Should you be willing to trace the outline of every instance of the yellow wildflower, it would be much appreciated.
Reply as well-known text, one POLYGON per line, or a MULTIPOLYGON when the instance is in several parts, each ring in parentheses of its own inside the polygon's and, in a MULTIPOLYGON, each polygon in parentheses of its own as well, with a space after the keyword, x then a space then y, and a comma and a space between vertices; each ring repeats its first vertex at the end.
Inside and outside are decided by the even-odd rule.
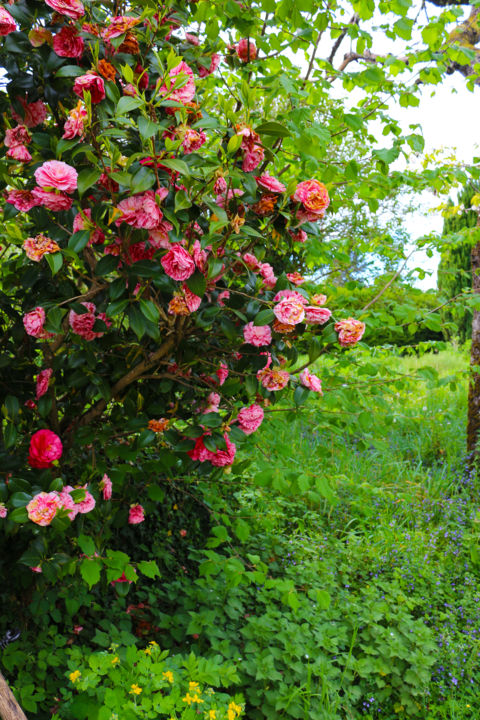
POLYGON ((190 705, 193 700, 193 699, 188 692, 184 698, 182 698, 182 701, 187 703, 190 707, 190 705))
POLYGON ((158 643, 155 641, 153 640, 149 642, 149 645, 156 647, 158 647, 158 643))
POLYGON ((172 672, 171 671, 167 671, 162 673, 164 679, 165 679, 170 683, 172 684, 174 681, 174 676, 172 672))
POLYGON ((208 716, 208 720, 216 720, 216 710, 214 709, 212 710, 210 710, 208 716))
POLYGON ((194 702, 199 703, 203 703, 204 701, 195 693, 191 699, 193 703, 194 702))
POLYGON ((116 656, 111 660, 111 664, 114 665, 119 663, 120 661, 118 656, 116 656))
POLYGON ((199 691, 199 684, 198 682, 190 681, 189 684, 189 691, 193 691, 195 692, 199 691))
POLYGON ((131 694, 137 695, 141 694, 142 690, 143 689, 136 684, 132 684, 131 686, 131 690, 128 692, 131 694))
POLYGON ((152 650, 151 652, 151 648, 148 647, 144 649, 144 654, 149 655, 150 657, 152 650))
POLYGON ((75 672, 70 673, 69 678, 72 683, 74 683, 78 680, 81 675, 81 672, 78 670, 73 671, 75 672))
POLYGON ((228 707, 227 715, 228 719, 229 720, 235 720, 236 717, 240 715, 242 711, 242 707, 234 702, 231 702, 228 707))

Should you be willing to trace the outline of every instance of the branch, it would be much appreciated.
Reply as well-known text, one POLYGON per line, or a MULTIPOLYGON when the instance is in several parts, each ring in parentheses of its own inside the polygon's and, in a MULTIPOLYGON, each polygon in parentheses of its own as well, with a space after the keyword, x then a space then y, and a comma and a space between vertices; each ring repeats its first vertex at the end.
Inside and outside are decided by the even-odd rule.
MULTIPOLYGON (((338 38, 333 46, 329 56, 327 62, 332 65, 334 57, 347 33, 348 27, 346 26, 338 38)), ((358 24, 360 19, 359 15, 355 13, 350 20, 348 24, 350 25, 354 24, 358 24)))
POLYGON ((392 284, 401 273, 405 267, 408 261, 413 254, 417 250, 413 250, 407 257, 402 265, 398 269, 392 277, 374 298, 370 301, 362 308, 361 313, 367 309, 377 301, 386 291, 392 284))

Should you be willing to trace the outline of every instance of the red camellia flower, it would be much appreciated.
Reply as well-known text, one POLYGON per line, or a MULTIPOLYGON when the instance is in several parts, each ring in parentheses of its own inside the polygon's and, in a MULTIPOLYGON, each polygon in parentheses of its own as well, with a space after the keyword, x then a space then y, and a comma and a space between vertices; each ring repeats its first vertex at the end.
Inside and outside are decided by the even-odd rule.
POLYGON ((5 36, 12 32, 16 30, 16 25, 14 20, 10 13, 2 7, 0 7, 0 36, 5 36))
POLYGON ((82 56, 84 48, 84 42, 83 38, 79 37, 75 28, 65 26, 53 37, 53 49, 57 55, 61 57, 74 58, 79 58, 82 56))
POLYGON ((38 468, 47 468, 51 467, 53 462, 61 457, 63 450, 62 442, 56 434, 47 429, 42 429, 33 434, 30 441, 29 455, 28 462, 31 467, 38 468))
POLYGON ((242 38, 236 46, 235 48, 237 55, 241 61, 245 63, 249 61, 255 60, 257 56, 257 49, 255 44, 252 39, 246 38, 242 38))
POLYGON ((167 275, 168 275, 175 280, 180 281, 188 279, 195 271, 195 264, 193 259, 189 253, 179 244, 173 244, 168 253, 161 259, 161 263, 167 275))
POLYGON ((103 79, 99 76, 93 73, 88 73, 76 78, 73 88, 73 92, 83 99, 84 90, 90 92, 91 97, 91 101, 94 105, 100 102, 105 98, 105 88, 103 79))

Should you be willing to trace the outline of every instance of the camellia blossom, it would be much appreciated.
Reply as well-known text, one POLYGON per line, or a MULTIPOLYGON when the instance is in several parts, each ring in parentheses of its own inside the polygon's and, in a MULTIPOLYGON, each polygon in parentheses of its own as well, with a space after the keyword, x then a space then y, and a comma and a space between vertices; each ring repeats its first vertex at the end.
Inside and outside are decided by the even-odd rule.
POLYGON ((305 370, 301 372, 299 377, 301 382, 304 386, 312 391, 322 393, 321 381, 318 377, 314 375, 309 372, 308 367, 305 370))
POLYGON ((290 282, 295 285, 298 286, 304 283, 305 282, 305 278, 299 273, 297 272, 293 272, 295 273, 287 273, 287 277, 290 282))
POLYGON ((99 485, 100 489, 102 492, 104 500, 110 500, 112 496, 112 482, 110 478, 107 474, 104 474, 102 479, 99 485))
POLYGON ((12 32, 16 30, 16 26, 14 18, 10 14, 6 9, 0 6, 0 36, 5 36, 12 32))
POLYGON ((90 230, 90 237, 88 243, 89 246, 93 244, 102 244, 105 239, 105 235, 95 223, 91 219, 91 209, 89 208, 84 209, 75 216, 73 223, 73 232, 75 233, 84 230, 90 230))
POLYGON ((214 72, 218 67, 220 63, 220 57, 217 53, 213 53, 210 59, 210 64, 208 68, 200 64, 198 66, 198 73, 200 78, 206 77, 214 72))
POLYGON ((18 190, 14 189, 9 191, 6 198, 6 202, 13 205, 19 212, 28 212, 33 207, 37 206, 38 202, 32 193, 27 190, 18 190))
POLYGON ((195 83, 192 69, 182 60, 178 65, 169 71, 170 90, 164 83, 159 89, 159 94, 166 96, 170 99, 184 104, 193 100, 195 93, 195 83), (171 87, 177 79, 177 76, 186 76, 187 82, 180 87, 171 89, 171 87))
POLYGON ((68 210, 72 207, 73 201, 68 195, 62 192, 45 190, 45 189, 38 187, 34 187, 32 193, 37 205, 42 205, 48 209, 56 212, 68 210))
POLYGON ((280 291, 276 293, 273 300, 278 303, 284 298, 293 298, 301 302, 304 306, 308 305, 308 300, 299 292, 295 290, 286 289, 280 291))
POLYGON ((286 186, 284 185, 276 179, 266 173, 258 177, 255 177, 257 184, 260 188, 273 192, 280 193, 285 192, 286 186))
POLYGON ((183 281, 189 278, 195 271, 195 263, 191 255, 178 243, 172 245, 170 250, 161 258, 161 263, 167 275, 178 281, 183 281))
POLYGON ((240 60, 245 63, 249 61, 255 60, 257 56, 257 49, 255 43, 249 38, 242 38, 235 47, 236 53, 240 60))
POLYGON ((272 289, 275 287, 277 280, 276 276, 275 276, 273 267, 268 263, 261 263, 260 265, 259 272, 263 279, 264 284, 268 289, 272 289))
POLYGON ((130 506, 128 521, 129 524, 138 524, 144 521, 145 518, 144 509, 141 504, 136 504, 130 506))
POLYGON ((63 26, 59 33, 56 34, 53 39, 53 49, 56 54, 61 57, 72 58, 79 58, 82 56, 84 49, 84 42, 83 38, 79 36, 75 28, 67 26, 63 26))
POLYGON ((4 503, 0 503, 0 518, 4 519, 7 515, 8 512, 6 507, 4 503))
POLYGON ((169 192, 165 187, 155 192, 151 190, 141 194, 132 196, 125 199, 120 202, 117 207, 121 212, 120 216, 116 221, 117 227, 123 222, 139 229, 145 229, 152 230, 158 228, 161 224, 163 214, 158 204, 157 200, 162 201, 169 192))
POLYGON ((263 368, 265 369, 257 371, 257 379, 261 382, 262 386, 271 391, 278 391, 283 389, 288 384, 290 376, 288 372, 277 369, 263 368))
POLYGON ((27 101, 20 97, 16 97, 23 109, 24 116, 22 117, 12 110, 12 116, 14 120, 21 124, 25 125, 29 128, 35 127, 45 121, 47 117, 47 108, 43 101, 39 100, 32 103, 27 103, 27 101))
POLYGON ((23 321, 24 327, 27 334, 33 337, 41 339, 47 339, 53 336, 53 334, 47 332, 44 328, 46 317, 44 307, 38 306, 28 313, 24 314, 23 321))
POLYGON ((50 380, 52 376, 53 372, 53 368, 46 368, 40 372, 37 376, 36 381, 36 398, 37 400, 44 395, 45 395, 48 389, 50 380))
POLYGON ((294 242, 306 243, 304 242, 306 242, 308 238, 307 234, 304 230, 300 229, 299 229, 295 231, 288 231, 291 236, 294 242))
POLYGON ((94 331, 93 328, 96 320, 102 320, 109 328, 111 324, 111 321, 107 319, 105 313, 100 313, 96 315, 96 307, 94 303, 88 302, 82 302, 81 304, 86 308, 87 312, 83 313, 77 313, 73 310, 70 311, 69 316, 69 324, 73 331, 75 333, 79 335, 87 341, 102 337, 105 333, 102 331, 94 331))
POLYGON ((44 189, 49 188, 53 188, 67 193, 71 193, 75 191, 77 187, 78 172, 72 167, 63 161, 52 160, 44 163, 35 171, 34 176, 39 187, 44 189))
POLYGON ((264 417, 264 412, 261 406, 253 403, 251 406, 242 408, 239 412, 237 418, 238 424, 240 428, 246 435, 250 435, 258 429, 263 421, 264 417))
POLYGON ((102 31, 101 36, 105 41, 109 41, 124 34, 129 30, 140 22, 140 18, 128 16, 115 16, 110 21, 106 29, 102 31))
POLYGON ((151 419, 148 423, 148 428, 156 433, 162 433, 167 428, 169 424, 169 420, 165 418, 160 418, 159 420, 151 419))
POLYGON ((313 220, 320 219, 324 214, 330 203, 330 200, 326 186, 322 183, 313 179, 305 181, 299 183, 296 188, 292 199, 297 202, 301 202, 307 214, 301 217, 307 220, 313 220))
POLYGON ((64 15, 74 20, 77 20, 85 14, 84 6, 80 0, 45 0, 46 4, 59 14, 64 15))
POLYGON ((267 325, 261 326, 255 326, 252 321, 244 326, 243 330, 243 334, 245 342, 256 347, 266 346, 270 344, 272 340, 271 328, 267 325))
POLYGON ((79 513, 84 514, 88 513, 92 511, 96 504, 95 499, 91 493, 87 489, 88 485, 84 485, 81 489, 85 490, 85 495, 83 499, 75 503, 77 509, 79 513))
POLYGON ((25 240, 23 244, 23 248, 28 258, 33 261, 38 262, 42 259, 45 254, 49 254, 59 252, 60 248, 57 243, 44 235, 40 234, 34 238, 30 237, 25 240))
POLYGON ((73 91, 78 96, 83 99, 84 91, 88 91, 90 94, 92 104, 97 104, 103 100, 106 96, 104 82, 103 78, 94 73, 87 73, 87 74, 77 77, 74 82, 73 91))
POLYGON ((232 464, 234 460, 236 451, 236 446, 229 440, 227 432, 224 434, 224 438, 226 446, 226 450, 218 449, 213 452, 209 450, 206 447, 204 443, 204 437, 207 437, 210 433, 209 433, 197 438, 193 450, 188 451, 187 453, 191 459, 201 462, 210 461, 215 467, 224 467, 232 464))
POLYGON ((229 370, 226 364, 222 362, 219 367, 216 371, 216 374, 219 380, 219 385, 222 386, 228 377, 229 373, 229 370))
POLYGON ((325 304, 327 301, 327 296, 324 294, 319 294, 317 293, 312 296, 310 300, 311 305, 317 305, 321 306, 325 304))
POLYGON ((328 321, 331 316, 331 311, 327 308, 323 308, 315 306, 307 306, 305 309, 305 322, 308 324, 323 324, 328 321))
POLYGON ((353 318, 349 318, 335 323, 335 331, 339 333, 339 337, 338 339, 341 346, 348 347, 357 343, 362 337, 366 328, 365 323, 362 322, 353 318))
POLYGON ((305 317, 305 308, 303 303, 296 298, 289 297, 285 297, 280 300, 280 302, 272 309, 276 317, 281 323, 289 325, 295 325, 302 322, 305 317))
POLYGON ((64 126, 64 133, 62 136, 63 139, 72 139, 76 137, 82 138, 85 133, 85 125, 88 118, 88 113, 83 103, 80 99, 76 106, 69 112, 69 116, 64 126))
POLYGON ((41 429, 32 435, 30 440, 29 455, 28 461, 31 467, 38 468, 50 468, 53 462, 57 460, 61 457, 63 450, 61 439, 54 433, 47 429, 41 429))
POLYGON ((61 502, 58 493, 54 492, 40 492, 33 497, 26 507, 28 518, 33 522, 41 526, 46 526, 50 525, 56 514, 58 509, 61 507, 61 502))

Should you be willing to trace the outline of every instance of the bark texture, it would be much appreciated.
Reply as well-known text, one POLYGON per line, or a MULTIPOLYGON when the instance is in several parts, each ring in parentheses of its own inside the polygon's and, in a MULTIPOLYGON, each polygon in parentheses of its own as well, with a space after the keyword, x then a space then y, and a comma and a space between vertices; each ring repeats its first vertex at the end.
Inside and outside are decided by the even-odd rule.
POLYGON ((21 708, 18 704, 7 683, 0 672, 0 717, 4 720, 27 720, 27 719, 21 708))

